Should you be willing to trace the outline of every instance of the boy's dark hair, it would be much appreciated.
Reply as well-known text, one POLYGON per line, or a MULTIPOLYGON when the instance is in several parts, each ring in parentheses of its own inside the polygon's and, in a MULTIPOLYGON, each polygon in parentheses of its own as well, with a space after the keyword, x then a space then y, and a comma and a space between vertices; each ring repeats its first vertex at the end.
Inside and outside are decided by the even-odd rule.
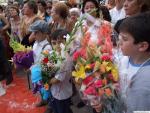
POLYGON ((82 9, 82 13, 86 13, 84 11, 85 6, 87 2, 91 2, 95 5, 96 9, 96 16, 99 17, 100 17, 99 11, 100 13, 99 2, 98 4, 97 0, 84 0, 83 3, 82 9))
POLYGON ((121 24, 119 28, 119 32, 126 32, 132 35, 134 39, 134 44, 138 44, 140 42, 144 42, 144 41, 148 42, 149 46, 147 50, 148 51, 150 51, 150 12, 144 12, 146 13, 142 13, 132 17, 130 17, 124 20, 121 24))
POLYGON ((67 30, 63 29, 58 29, 54 31, 51 35, 51 40, 57 40, 62 38, 68 34, 69 32, 67 30))

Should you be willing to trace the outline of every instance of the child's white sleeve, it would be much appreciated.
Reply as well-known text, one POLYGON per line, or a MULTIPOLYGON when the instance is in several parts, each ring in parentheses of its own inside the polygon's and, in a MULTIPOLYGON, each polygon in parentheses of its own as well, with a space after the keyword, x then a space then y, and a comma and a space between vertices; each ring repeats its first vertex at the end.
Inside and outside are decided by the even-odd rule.
POLYGON ((52 51, 52 48, 50 44, 48 45, 43 49, 46 50, 52 51))

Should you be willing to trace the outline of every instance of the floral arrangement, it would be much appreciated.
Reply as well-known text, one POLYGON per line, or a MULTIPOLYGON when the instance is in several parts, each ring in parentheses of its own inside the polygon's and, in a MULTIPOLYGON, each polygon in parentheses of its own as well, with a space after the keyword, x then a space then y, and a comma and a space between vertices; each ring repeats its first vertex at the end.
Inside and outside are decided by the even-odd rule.
POLYGON ((51 51, 45 50, 42 52, 43 57, 40 63, 42 68, 42 79, 45 85, 46 84, 47 84, 49 80, 53 77, 55 73, 59 70, 61 62, 63 61, 63 58, 59 55, 58 54, 55 50, 51 51))
POLYGON ((98 103, 102 103, 102 113, 121 113, 121 104, 120 97, 117 85, 118 83, 118 71, 116 66, 113 62, 112 55, 112 47, 111 36, 112 32, 111 25, 107 23, 101 21, 101 25, 98 31, 98 42, 96 43, 90 43, 90 33, 86 32, 81 42, 81 46, 73 55, 73 59, 75 63, 75 69, 72 73, 73 78, 74 77, 77 84, 80 85, 80 90, 83 101, 84 100, 90 104, 91 105, 98 103))
POLYGON ((31 47, 27 47, 27 48, 20 43, 15 40, 13 39, 15 38, 11 38, 10 41, 10 47, 12 47, 15 54, 14 55, 12 59, 13 63, 14 63, 16 68, 22 68, 26 69, 30 68, 30 67, 34 61, 33 56, 33 52, 31 47))

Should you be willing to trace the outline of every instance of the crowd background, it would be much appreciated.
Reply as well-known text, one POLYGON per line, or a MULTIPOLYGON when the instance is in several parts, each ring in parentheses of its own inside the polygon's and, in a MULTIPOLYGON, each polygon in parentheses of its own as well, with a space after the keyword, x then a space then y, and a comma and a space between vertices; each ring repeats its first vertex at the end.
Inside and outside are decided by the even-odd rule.
MULTIPOLYGON (((62 34, 65 35, 71 32, 79 18, 86 15, 86 19, 83 24, 86 30, 91 33, 90 42, 94 44, 98 41, 97 29, 98 30, 101 24, 100 24, 103 19, 103 23, 110 24, 113 30, 112 39, 113 44, 114 52, 118 52, 118 45, 117 45, 119 38, 119 28, 121 24, 126 25, 123 21, 138 14, 144 13, 150 10, 150 0, 102 0, 98 1, 94 0, 83 0, 78 3, 74 0, 63 1, 51 0, 26 0, 22 2, 13 1, 9 1, 6 6, 1 5, 0 8, 0 54, 0 66, 5 67, 0 69, 0 81, 6 80, 6 85, 10 85, 13 80, 12 70, 14 69, 10 61, 14 54, 13 50, 9 44, 10 38, 12 38, 18 42, 25 46, 32 46, 35 53, 34 60, 35 60, 34 64, 40 60, 39 54, 42 52, 43 45, 45 49, 45 44, 49 43, 49 50, 53 49, 61 43, 59 42, 64 42, 62 34), (91 13, 92 9, 96 9, 96 10, 91 13), (8 37, 10 33, 11 37, 8 37), (45 26, 49 26, 48 28, 45 26)), ((58 74, 49 82, 53 99, 53 102, 46 102, 41 99, 37 106, 42 106, 48 103, 48 106, 45 113, 49 113, 53 111, 56 113, 73 113, 70 109, 71 102, 70 102, 73 93, 72 88, 73 88, 69 81, 71 77, 71 69, 72 63, 71 56, 67 55, 67 60, 61 64, 63 69, 59 71, 66 69, 62 66, 68 67, 69 72, 58 74), (61 85, 66 85, 66 87, 62 88, 61 85), (58 91, 61 95, 57 95, 58 91)), ((78 29, 75 35, 76 37, 73 43, 73 48, 69 49, 72 53, 81 46, 83 46, 81 42, 83 35, 80 28, 78 29)), ((101 105, 93 106, 93 112, 97 112, 101 111, 101 105)), ((4 95, 6 93, 4 88, 0 82, 0 95, 4 95)), ((84 106, 84 103, 81 101, 77 106, 84 106)), ((35 84, 39 87, 39 82, 35 84)), ((32 67, 31 70, 31 76, 33 76, 32 73, 32 67)), ((117 57, 121 52, 117 53, 117 57)), ((132 76, 135 72, 131 73, 132 76)), ((130 76, 129 82, 132 77, 130 76)), ((125 85, 121 87, 126 87, 125 85)), ((122 55, 118 56, 121 57, 122 55)), ((128 83, 124 84, 127 85, 128 83)))

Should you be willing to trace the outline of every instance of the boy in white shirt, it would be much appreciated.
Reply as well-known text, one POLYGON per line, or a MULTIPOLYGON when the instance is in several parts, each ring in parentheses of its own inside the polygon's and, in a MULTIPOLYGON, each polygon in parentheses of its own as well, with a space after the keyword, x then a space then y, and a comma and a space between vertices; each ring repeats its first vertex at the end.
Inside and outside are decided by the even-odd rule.
POLYGON ((34 94, 38 92, 41 94, 41 102, 36 105, 38 107, 42 106, 48 103, 47 102, 47 101, 49 97, 49 91, 44 90, 44 86, 42 85, 44 85, 42 80, 42 76, 41 73, 42 75, 41 69, 40 62, 42 59, 43 58, 42 51, 46 50, 50 51, 52 50, 51 46, 48 41, 47 39, 49 38, 48 35, 49 37, 48 33, 50 32, 49 24, 42 20, 38 20, 36 21, 32 24, 30 25, 29 30, 30 31, 32 32, 29 38, 31 38, 37 40, 34 42, 33 49, 34 64, 32 65, 30 69, 31 71, 31 79, 33 87, 33 92, 34 94))

